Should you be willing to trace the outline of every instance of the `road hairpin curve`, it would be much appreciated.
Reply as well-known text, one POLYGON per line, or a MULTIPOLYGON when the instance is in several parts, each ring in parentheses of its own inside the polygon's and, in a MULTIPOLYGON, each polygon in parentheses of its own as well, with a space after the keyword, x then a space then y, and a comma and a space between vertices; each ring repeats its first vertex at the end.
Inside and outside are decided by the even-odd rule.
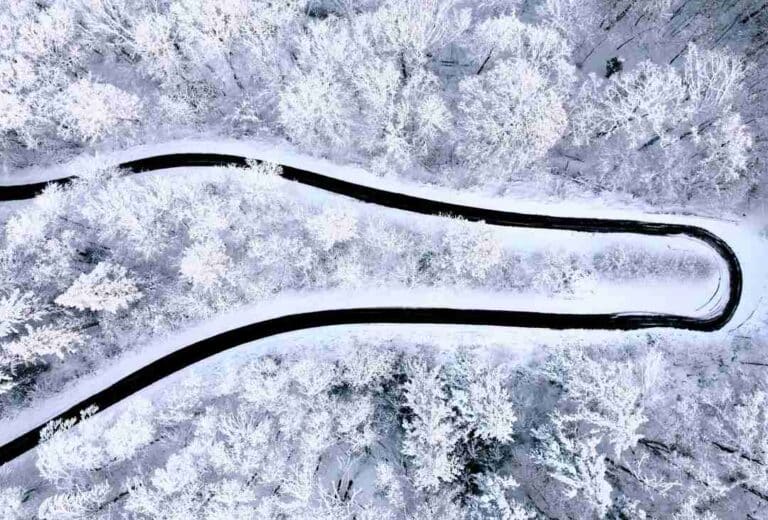
MULTIPOLYGON (((580 218, 518 213, 456 204, 397 193, 361 185, 290 166, 282 166, 281 176, 285 179, 376 205, 420 214, 456 217, 497 226, 562 230, 589 233, 625 233, 652 236, 685 236, 704 242, 726 262, 728 274, 728 299, 721 308, 702 318, 661 313, 634 312, 590 314, 537 312, 505 310, 438 308, 376 307, 322 310, 281 316, 232 329, 183 347, 141 368, 0 447, 0 466, 33 448, 39 443, 41 430, 49 421, 78 417, 81 410, 92 407, 103 410, 144 388, 188 366, 224 351, 252 341, 288 332, 327 326, 355 324, 454 324, 557 329, 634 330, 661 327, 710 332, 719 330, 731 320, 738 306, 742 292, 742 271, 737 256, 726 242, 708 230, 694 226, 620 219, 580 218)), ((123 163, 118 167, 132 173, 180 167, 247 166, 261 161, 236 155, 205 153, 181 153, 153 156, 123 163)), ((68 184, 74 176, 40 183, 0 187, 0 201, 29 199, 37 195, 49 184, 68 184)))

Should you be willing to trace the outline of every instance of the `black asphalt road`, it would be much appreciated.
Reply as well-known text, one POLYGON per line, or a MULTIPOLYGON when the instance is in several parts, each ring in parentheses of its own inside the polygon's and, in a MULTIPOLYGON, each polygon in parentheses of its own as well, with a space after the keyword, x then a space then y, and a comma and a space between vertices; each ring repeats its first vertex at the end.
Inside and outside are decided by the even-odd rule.
MULTIPOLYGON (((326 310, 288 315, 251 324, 216 335, 180 349, 140 369, 94 395, 90 396, 49 420, 77 417, 81 410, 94 405, 102 410, 175 372, 218 353, 248 342, 286 332, 333 325, 381 323, 486 325, 529 328, 631 330, 661 327, 715 332, 729 322, 738 306, 742 291, 742 273, 738 259, 733 251, 721 238, 700 227, 629 220, 563 217, 517 213, 454 204, 416 197, 359 185, 298 168, 282 166, 282 178, 297 182, 373 204, 422 214, 452 216, 501 226, 565 230, 589 233, 629 233, 650 236, 686 236, 702 241, 712 248, 725 260, 728 270, 728 299, 718 312, 705 317, 694 317, 665 314, 629 312, 621 313, 585 314, 551 313, 473 309, 380 307, 326 310)), ((204 153, 185 153, 150 157, 121 164, 122 168, 133 173, 178 167, 203 166, 246 166, 248 159, 242 156, 204 153)), ((38 445, 42 424, 0 448, 0 466, 38 445)), ((34 198, 49 182, 0 187, 0 201, 34 198)), ((49 181, 60 184, 71 183, 72 177, 49 181)))

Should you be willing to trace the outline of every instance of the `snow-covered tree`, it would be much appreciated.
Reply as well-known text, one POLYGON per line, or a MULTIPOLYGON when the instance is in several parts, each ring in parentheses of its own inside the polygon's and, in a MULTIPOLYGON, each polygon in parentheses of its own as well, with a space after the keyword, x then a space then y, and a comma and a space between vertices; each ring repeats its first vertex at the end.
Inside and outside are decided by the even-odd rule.
POLYGON ((462 81, 459 87, 460 94, 459 109, 462 134, 458 152, 479 180, 507 179, 520 175, 537 160, 543 157, 560 138, 565 130, 567 120, 563 101, 536 67, 524 60, 501 60, 488 71, 462 81))
POLYGON ((605 456, 596 451, 601 439, 595 436, 580 438, 574 436, 560 416, 555 414, 548 425, 533 432, 540 446, 535 456, 537 461, 545 467, 553 478, 562 484, 565 497, 569 499, 579 499, 585 509, 598 517, 603 517, 611 503, 611 486, 606 479, 606 469, 605 456))
POLYGON ((410 414, 404 421, 403 426, 405 431, 402 452, 409 457, 414 469, 413 474, 414 484, 421 489, 437 489, 442 482, 450 482, 456 478, 460 469, 454 451, 459 434, 454 425, 454 413, 448 400, 438 368, 430 368, 422 363, 415 363, 408 367, 409 380, 404 384, 405 404, 410 409, 410 414))
MULTIPOLYGON (((447 135, 451 118, 438 78, 419 59, 407 66, 395 40, 406 35, 379 35, 384 26, 378 17, 388 13, 398 18, 412 8, 409 2, 395 2, 385 5, 371 16, 365 15, 349 20, 331 18, 310 24, 306 35, 297 36, 295 58, 296 65, 280 95, 279 115, 280 121, 289 137, 305 148, 312 149, 322 146, 334 155, 343 156, 363 150, 373 155, 373 168, 382 173, 390 168, 405 169, 415 162, 433 160, 440 145, 439 140, 447 135)), ((425 23, 433 24, 433 20, 424 18, 425 23)))
POLYGON ((141 57, 141 66, 146 74, 161 81, 174 81, 176 75, 183 74, 184 68, 181 54, 176 45, 173 20, 167 13, 149 12, 142 15, 130 29, 130 40, 133 51, 141 57))
POLYGON ((99 443, 91 438, 96 433, 95 426, 86 420, 95 413, 95 409, 87 409, 82 411, 79 418, 71 418, 63 420, 55 420, 48 423, 40 433, 41 443, 37 448, 37 454, 36 467, 42 476, 57 485, 74 487, 87 483, 87 472, 100 467, 106 463, 107 457, 99 443), (69 432, 79 420, 84 421, 79 425, 83 435, 75 435, 69 432))
POLYGON ((507 497, 507 492, 513 490, 519 486, 513 478, 500 476, 496 474, 482 474, 476 478, 479 489, 479 496, 470 502, 469 519, 477 519, 493 517, 503 520, 528 520, 536 517, 536 513, 507 497))
POLYGON ((23 293, 17 288, 0 297, 0 338, 13 334, 18 333, 21 325, 31 321, 36 321, 43 317, 45 312, 40 303, 31 291, 23 293))
POLYGON ((491 18, 478 24, 471 37, 469 46, 477 65, 477 75, 490 69, 499 61, 506 60, 514 61, 521 60, 534 67, 550 82, 550 88, 562 96, 568 95, 572 84, 575 80, 575 70, 570 61, 570 48, 567 42, 553 29, 545 25, 536 25, 523 23, 515 16, 510 15, 491 18))
POLYGON ((82 31, 82 36, 88 47, 104 54, 112 52, 119 57, 133 59, 135 51, 131 35, 142 12, 158 10, 148 0, 79 0, 76 4, 79 26, 82 31))
POLYGON ((361 146, 376 155, 371 167, 377 172, 404 171, 418 161, 429 164, 438 159, 443 141, 447 139, 453 119, 446 102, 440 91, 439 78, 425 69, 417 69, 405 80, 396 78, 400 74, 389 61, 387 67, 379 70, 373 70, 370 79, 360 78, 356 84, 364 96, 374 96, 366 106, 378 107, 379 111, 365 110, 362 115, 366 124, 381 137, 372 142, 361 142, 361 146))
POLYGON ((141 100, 134 94, 129 93, 109 84, 95 82, 89 79, 81 79, 68 87, 55 101, 61 116, 59 131, 64 137, 91 142, 113 135, 124 135, 141 121, 143 111, 141 100))
POLYGON ((99 513, 110 497, 111 487, 106 481, 90 487, 48 497, 40 506, 38 514, 42 520, 72 520, 98 517, 99 513))
POLYGON ((698 510, 696 501, 690 500, 682 504, 679 511, 677 511, 673 517, 673 520, 717 520, 718 516, 709 510, 702 513, 698 510))
POLYGON ((605 14, 604 2, 600 0, 546 0, 538 6, 538 13, 545 22, 565 37, 577 52, 578 59, 582 62, 592 53, 601 36, 599 25, 605 14))
POLYGON ((28 145, 34 144, 34 139, 30 134, 29 129, 26 125, 32 125, 33 116, 31 107, 20 96, 10 92, 0 92, 0 135, 5 135, 11 145, 10 134, 16 134, 28 145))
POLYGON ((26 334, 20 336, 8 343, 2 345, 3 350, 10 356, 14 363, 23 364, 32 363, 46 356, 55 356, 62 359, 68 354, 75 351, 83 342, 83 336, 79 331, 59 328, 54 325, 44 325, 36 327, 25 325, 26 334))
POLYGON ((700 426, 702 430, 709 429, 704 438, 711 437, 715 446, 724 460, 724 465, 732 475, 731 479, 746 484, 749 488, 762 493, 768 493, 768 471, 764 462, 768 457, 768 399, 764 390, 758 390, 742 395, 733 395, 732 391, 722 392, 714 402, 708 403, 717 418, 700 426))
POLYGON ((585 262, 576 255, 567 253, 563 251, 550 250, 538 255, 537 262, 538 268, 532 278, 532 285, 534 289, 543 293, 554 294, 586 294, 592 289, 595 279, 594 274, 589 271, 585 262))
POLYGON ((499 244, 498 238, 491 227, 483 224, 474 224, 461 221, 455 221, 449 226, 443 240, 444 244, 450 255, 448 259, 450 265, 446 266, 455 274, 457 282, 468 279, 483 280, 489 275, 490 271, 502 261, 502 249, 499 244))
POLYGON ((460 376, 460 380, 455 382, 455 386, 452 390, 452 403, 461 415, 461 420, 466 423, 465 428, 472 430, 472 435, 485 442, 505 444, 511 441, 517 417, 505 384, 508 375, 502 367, 492 367, 475 359, 470 359, 460 376))
POLYGON ((458 39, 469 27, 472 13, 466 8, 459 8, 459 3, 454 0, 385 0, 381 6, 374 14, 373 28, 379 45, 385 46, 385 51, 399 58, 403 73, 406 77, 432 57, 436 57, 443 48, 458 39))
POLYGON ((129 408, 117 418, 103 434, 104 444, 104 450, 112 463, 128 459, 138 452, 141 448, 149 444, 155 439, 156 427, 152 414, 153 410, 151 402, 141 399, 131 401, 129 408))
POLYGON ((297 65, 290 80, 280 94, 279 117, 282 125, 290 138, 307 148, 329 145, 346 149, 352 142, 354 135, 353 125, 356 118, 354 98, 344 70, 338 68, 336 64, 351 61, 357 65, 368 52, 366 46, 357 46, 349 26, 333 19, 309 25, 306 35, 299 36, 296 54, 297 65))
POLYGON ((691 44, 682 72, 670 65, 660 65, 647 61, 638 64, 632 71, 612 76, 608 83, 593 78, 584 84, 571 119, 570 136, 574 145, 595 147, 598 159, 582 169, 582 173, 595 179, 599 185, 628 191, 655 200, 671 200, 682 201, 712 197, 739 199, 754 183, 754 169, 749 166, 749 151, 754 143, 749 128, 734 109, 734 103, 740 94, 744 65, 737 57, 726 51, 703 51, 691 44))
POLYGON ((126 308, 143 296, 132 279, 128 276, 127 271, 123 266, 107 261, 99 263, 90 273, 80 275, 69 288, 54 301, 59 305, 73 307, 81 310, 102 311, 113 313, 126 308))
MULTIPOLYGON (((36 66, 39 62, 38 72, 51 76, 57 75, 67 70, 67 66, 78 64, 85 58, 85 53, 78 41, 79 31, 76 11, 62 2, 54 2, 41 8, 31 8, 18 10, 20 17, 15 28, 18 32, 15 48, 20 54, 28 59, 36 66)), ((54 80, 59 78, 49 77, 54 80)))
POLYGON ((351 211, 347 208, 340 207, 336 208, 327 208, 321 213, 315 216, 308 218, 306 223, 308 230, 313 238, 317 241, 324 250, 329 250, 335 245, 349 240, 357 236, 357 218, 354 212, 351 211))
POLYGON ((180 275, 194 285, 205 289, 209 289, 222 280, 227 273, 230 259, 226 252, 224 244, 218 240, 210 240, 202 242, 198 242, 185 249, 180 266, 180 275))

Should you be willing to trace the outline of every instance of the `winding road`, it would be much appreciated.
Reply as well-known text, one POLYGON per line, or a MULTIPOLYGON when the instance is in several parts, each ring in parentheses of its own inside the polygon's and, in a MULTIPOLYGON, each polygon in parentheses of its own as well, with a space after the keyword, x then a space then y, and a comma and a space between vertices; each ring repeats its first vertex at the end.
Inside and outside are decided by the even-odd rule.
MULTIPOLYGON (((650 236, 683 236, 696 239, 708 245, 726 262, 728 274, 728 299, 721 308, 704 317, 635 312, 590 314, 555 313, 477 309, 381 307, 334 309, 287 315, 239 327, 186 346, 147 365, 46 421, 77 417, 80 411, 93 405, 102 410, 181 369, 221 352, 255 340, 287 332, 334 325, 382 323, 484 325, 531 328, 629 330, 663 327, 701 331, 715 331, 725 326, 734 315, 741 297, 743 280, 739 260, 727 243, 708 230, 695 226, 628 220, 589 218, 577 218, 509 212, 455 204, 402 194, 356 184, 317 173, 284 165, 281 176, 286 179, 365 202, 419 214, 449 216, 500 226, 565 230, 588 233, 629 233, 650 236)), ((183 153, 154 156, 119 164, 121 168, 133 173, 180 167, 247 166, 250 161, 259 162, 242 156, 210 153, 183 153)), ((44 423, 0 447, 0 466, 36 446, 44 423)), ((29 199, 40 193, 49 183, 66 184, 72 181, 73 176, 45 182, 13 186, 0 186, 0 201, 29 199)))

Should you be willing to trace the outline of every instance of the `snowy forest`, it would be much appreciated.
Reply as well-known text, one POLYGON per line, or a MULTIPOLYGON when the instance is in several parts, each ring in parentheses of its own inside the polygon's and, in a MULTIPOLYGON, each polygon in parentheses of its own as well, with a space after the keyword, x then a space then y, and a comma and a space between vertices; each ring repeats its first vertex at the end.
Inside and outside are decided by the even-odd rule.
POLYGON ((768 1, 755 0, 2 0, 0 12, 0 195, 4 188, 73 176, 72 182, 50 184, 31 200, 0 201, 0 446, 45 421, 36 447, 0 466, 0 519, 313 519, 384 520, 577 519, 768 520, 768 185, 768 1), (284 179, 284 165, 298 166, 349 182, 502 210, 588 218, 629 219, 705 227, 732 247, 743 271, 743 294, 727 326, 711 332, 655 327, 642 330, 593 330, 451 325, 341 325, 287 333, 239 346, 184 368, 104 410, 86 407, 75 417, 47 422, 81 399, 189 343, 261 319, 319 309, 384 306, 501 309, 555 313, 663 313, 705 318, 725 305, 731 279, 714 250, 686 237, 504 227, 440 214, 421 215, 361 202, 284 179), (191 167, 133 174, 118 164, 144 155, 182 152, 236 153, 251 157, 246 166, 191 167))

